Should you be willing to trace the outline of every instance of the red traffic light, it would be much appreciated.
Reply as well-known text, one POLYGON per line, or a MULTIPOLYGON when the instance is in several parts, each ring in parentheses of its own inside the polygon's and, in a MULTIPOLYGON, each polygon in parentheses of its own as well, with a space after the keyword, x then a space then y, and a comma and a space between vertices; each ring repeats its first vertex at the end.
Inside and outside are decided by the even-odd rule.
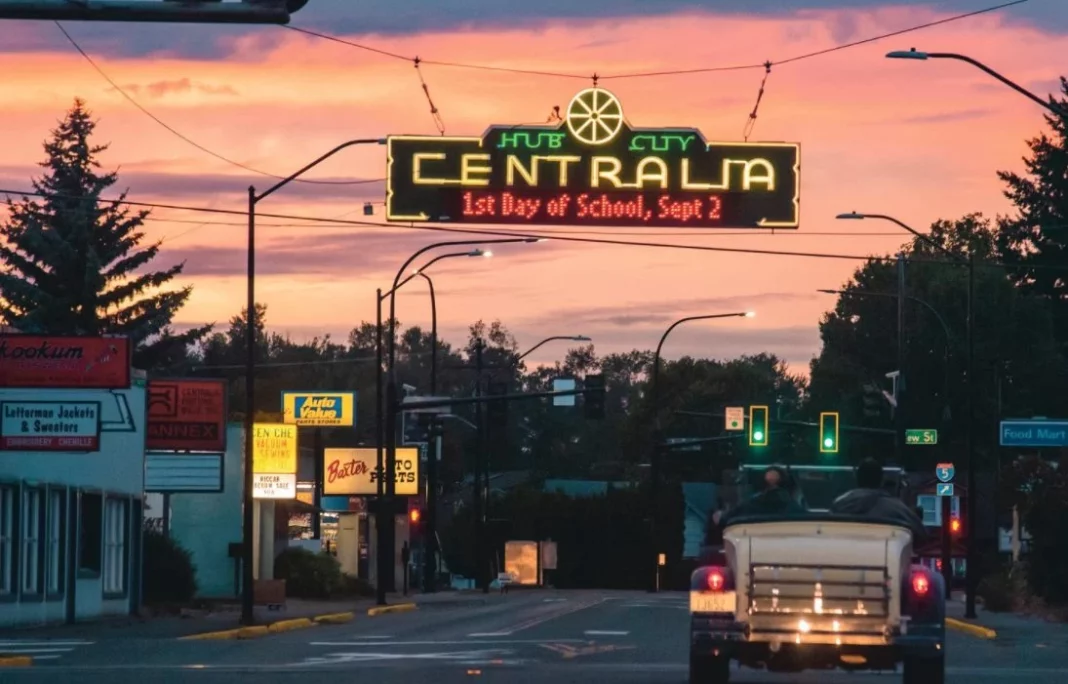
POLYGON ((420 522, 421 518, 421 511, 418 509, 411 509, 409 512, 409 519, 412 524, 416 524, 420 522))
POLYGON ((953 534, 958 534, 961 530, 962 524, 959 518, 952 518, 950 521, 950 532, 953 534))

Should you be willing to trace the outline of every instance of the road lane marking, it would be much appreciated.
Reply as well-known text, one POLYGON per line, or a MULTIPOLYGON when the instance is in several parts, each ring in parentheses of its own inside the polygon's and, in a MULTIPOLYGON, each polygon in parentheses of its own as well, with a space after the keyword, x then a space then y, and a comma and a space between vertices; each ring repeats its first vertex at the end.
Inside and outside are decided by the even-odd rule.
POLYGON ((629 631, 596 630, 587 630, 583 633, 588 636, 625 636, 629 635, 629 631))
POLYGON ((496 632, 479 632, 466 635, 471 638, 496 637, 509 636, 513 633, 510 631, 500 631, 496 632))
MULTIPOLYGON (((411 646, 418 645, 472 645, 469 640, 425 640, 423 641, 387 641, 364 642, 356 641, 334 642, 308 642, 312 646, 337 647, 351 647, 411 646)), ((588 643, 584 640, 580 639, 519 639, 517 640, 493 640, 481 641, 478 645, 493 644, 542 644, 547 642, 560 643, 588 643)))
POLYGON ((606 598, 601 599, 578 604, 540 616, 535 617, 510 627, 509 631, 513 633, 531 628, 549 621, 600 605, 606 602, 606 598))
POLYGON ((563 658, 568 659, 589 655, 625 650, 631 650, 635 648, 634 646, 622 646, 607 644, 598 644, 591 642, 583 646, 574 646, 567 644, 554 643, 550 644, 541 644, 542 647, 560 654, 563 658))

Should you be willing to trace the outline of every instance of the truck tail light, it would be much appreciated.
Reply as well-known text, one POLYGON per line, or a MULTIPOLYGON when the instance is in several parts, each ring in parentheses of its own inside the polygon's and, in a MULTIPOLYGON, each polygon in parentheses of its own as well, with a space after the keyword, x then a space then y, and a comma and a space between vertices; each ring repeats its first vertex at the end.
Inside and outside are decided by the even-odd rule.
POLYGON ((930 581, 926 574, 917 572, 912 575, 911 580, 912 592, 919 597, 923 597, 927 595, 930 590, 930 581))
POLYGON ((708 589, 714 592, 719 592, 724 589, 726 582, 725 578, 721 570, 717 568, 712 568, 707 575, 707 583, 708 589))

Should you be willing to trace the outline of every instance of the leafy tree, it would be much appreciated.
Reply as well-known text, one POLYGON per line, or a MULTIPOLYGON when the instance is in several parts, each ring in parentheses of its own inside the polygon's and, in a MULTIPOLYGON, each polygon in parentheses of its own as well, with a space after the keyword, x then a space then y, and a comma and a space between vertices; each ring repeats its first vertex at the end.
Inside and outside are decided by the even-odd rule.
POLYGON ((158 255, 160 242, 141 248, 148 211, 134 212, 119 202, 99 202, 102 193, 118 182, 117 172, 100 173, 97 156, 108 147, 90 142, 96 125, 83 101, 78 98, 45 144, 44 176, 32 181, 33 189, 43 195, 43 199, 8 200, 9 219, 0 226, 0 256, 9 268, 0 275, 0 319, 23 332, 40 334, 127 335, 135 346, 134 364, 150 370, 166 369, 185 361, 188 347, 210 332, 210 325, 177 334, 171 327, 176 312, 188 301, 192 287, 162 291, 183 269, 182 263, 162 271, 147 271, 148 264, 158 255))
MULTIPOLYGON (((989 427, 1003 415, 1058 415, 1068 409, 1058 388, 1066 380, 1066 364, 1056 347, 1050 307, 1042 300, 1027 296, 1009 280, 1003 269, 990 263, 996 250, 996 236, 990 221, 975 213, 954 221, 937 221, 928 233, 933 242, 965 257, 971 248, 977 261, 974 306, 976 432, 974 438, 981 457, 993 458, 989 427)), ((917 239, 907 246, 907 295, 923 302, 909 301, 906 307, 906 391, 902 408, 910 427, 940 427, 948 431, 939 437, 943 454, 959 453, 964 440, 967 270, 947 259, 939 250, 917 239), (942 422, 948 406, 949 423, 942 422)), ((839 410, 843 424, 890 428, 889 411, 873 416, 865 414, 864 385, 890 386, 883 376, 897 367, 896 286, 895 264, 872 260, 857 270, 833 309, 819 324, 824 348, 811 367, 809 405, 812 416, 820 410, 839 410)), ((892 455, 894 443, 887 436, 868 437, 847 433, 842 438, 843 463, 870 454, 892 455)), ((939 453, 910 451, 905 454, 919 460, 903 466, 927 469, 939 453)))
MULTIPOLYGON (((1024 291, 1056 302, 1058 339, 1063 347, 1068 344, 1068 281, 1065 277, 1065 266, 1068 262, 1068 117, 1049 114, 1044 118, 1052 134, 1043 133, 1027 142, 1032 155, 1024 159, 1026 175, 1003 171, 997 174, 1007 187, 1005 193, 1016 209, 1016 216, 1002 218, 999 223, 998 248, 1005 261, 1023 265, 1010 271, 1011 277, 1024 291)), ((1061 77, 1062 97, 1050 98, 1068 112, 1068 79, 1061 77)))

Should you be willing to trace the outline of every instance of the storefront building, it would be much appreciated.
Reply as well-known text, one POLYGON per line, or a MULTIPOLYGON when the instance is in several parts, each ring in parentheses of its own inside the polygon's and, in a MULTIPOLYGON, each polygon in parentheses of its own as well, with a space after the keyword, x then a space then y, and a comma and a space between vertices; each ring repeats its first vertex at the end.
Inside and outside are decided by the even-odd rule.
POLYGON ((141 591, 141 531, 144 473, 146 396, 144 376, 130 370, 129 348, 125 338, 52 337, 0 334, 0 627, 81 621, 137 612, 141 591))

